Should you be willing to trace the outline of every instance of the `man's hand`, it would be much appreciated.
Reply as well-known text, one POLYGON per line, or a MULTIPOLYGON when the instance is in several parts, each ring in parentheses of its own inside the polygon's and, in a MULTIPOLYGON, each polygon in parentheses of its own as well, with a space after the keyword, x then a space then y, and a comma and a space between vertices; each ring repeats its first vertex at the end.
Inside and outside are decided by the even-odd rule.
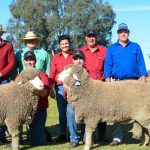
POLYGON ((147 83, 147 80, 145 76, 141 76, 139 80, 145 83, 147 83))
POLYGON ((56 99, 56 96, 54 91, 53 88, 50 92, 50 97, 54 99, 56 99))
POLYGON ((106 77, 105 82, 111 82, 111 78, 107 78, 106 77))
POLYGON ((0 78, 3 76, 1 72, 0 73, 0 78))

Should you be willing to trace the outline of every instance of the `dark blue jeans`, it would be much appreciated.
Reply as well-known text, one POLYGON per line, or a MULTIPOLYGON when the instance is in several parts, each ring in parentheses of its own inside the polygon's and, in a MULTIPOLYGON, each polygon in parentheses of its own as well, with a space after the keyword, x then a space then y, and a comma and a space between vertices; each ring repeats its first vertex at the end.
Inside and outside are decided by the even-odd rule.
MULTIPOLYGON (((4 138, 5 138, 6 135, 5 134, 6 129, 7 129, 6 125, 0 125, 0 140, 4 138)), ((3 79, 5 80, 0 80, 0 84, 5 84, 9 83, 9 80, 3 79)))
POLYGON ((56 86, 55 88, 56 94, 57 104, 59 116, 59 120, 60 134, 65 135, 66 135, 67 120, 66 113, 67 106, 67 102, 64 98, 63 95, 64 89, 63 91, 63 87, 61 84, 60 86, 56 86))
POLYGON ((44 110, 37 110, 37 112, 35 114, 32 122, 29 126, 29 130, 31 138, 32 145, 36 146, 39 145, 43 145, 47 144, 47 134, 45 129, 45 125, 47 116, 47 111, 46 109, 44 110))

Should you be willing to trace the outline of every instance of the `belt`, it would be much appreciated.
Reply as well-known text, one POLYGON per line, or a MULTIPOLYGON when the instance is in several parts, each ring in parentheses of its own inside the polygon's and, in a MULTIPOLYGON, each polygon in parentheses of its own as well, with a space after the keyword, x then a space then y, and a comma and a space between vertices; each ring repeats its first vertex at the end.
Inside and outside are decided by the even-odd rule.
POLYGON ((112 81, 116 81, 129 80, 138 80, 140 78, 135 78, 123 79, 116 78, 112 78, 112 81))

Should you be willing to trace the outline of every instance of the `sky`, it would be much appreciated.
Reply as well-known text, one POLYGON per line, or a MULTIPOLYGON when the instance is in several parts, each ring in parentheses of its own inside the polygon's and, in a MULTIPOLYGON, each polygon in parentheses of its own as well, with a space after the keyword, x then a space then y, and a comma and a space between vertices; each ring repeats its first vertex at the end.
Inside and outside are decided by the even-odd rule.
MULTIPOLYGON (((141 46, 145 60, 146 65, 147 69, 150 69, 150 61, 147 55, 150 55, 150 0, 103 0, 104 2, 107 1, 109 2, 116 14, 116 23, 113 28, 112 31, 112 41, 113 43, 117 41, 117 36, 116 31, 119 23, 126 23, 128 26, 130 30, 130 34, 129 39, 134 42, 136 42, 141 46)), ((9 5, 11 4, 12 0, 2 0, 1 4, 0 15, 0 24, 2 24, 5 30, 8 23, 9 18, 11 18, 11 14, 9 10, 9 5)), ((5 39, 5 36, 2 37, 5 39)))

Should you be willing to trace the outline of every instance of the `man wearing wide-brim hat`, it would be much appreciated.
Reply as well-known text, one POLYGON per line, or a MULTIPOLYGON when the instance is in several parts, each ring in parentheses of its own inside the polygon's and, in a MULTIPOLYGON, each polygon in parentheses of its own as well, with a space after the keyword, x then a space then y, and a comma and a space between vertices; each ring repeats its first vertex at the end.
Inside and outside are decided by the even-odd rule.
MULTIPOLYGON (((7 41, 1 38, 1 36, 5 33, 6 33, 5 29, 4 31, 2 26, 0 23, 0 85, 3 84, 4 84, 8 83, 10 78, 10 74, 14 68, 15 64, 15 59, 13 46, 7 41)), ((0 126, 0 143, 6 144, 8 142, 5 136, 5 134, 6 126, 0 126)))
POLYGON ((33 51, 36 57, 37 62, 36 63, 36 68, 40 70, 45 72, 48 76, 49 75, 50 69, 50 57, 47 51, 42 48, 39 47, 39 42, 43 41, 42 40, 40 37, 36 36, 36 34, 32 31, 28 31, 23 39, 22 37, 21 40, 22 41, 25 43, 25 47, 21 49, 16 53, 16 57, 17 67, 19 70, 18 74, 19 73, 24 69, 25 69, 25 66, 23 62, 23 58, 25 53, 30 50, 33 51))

